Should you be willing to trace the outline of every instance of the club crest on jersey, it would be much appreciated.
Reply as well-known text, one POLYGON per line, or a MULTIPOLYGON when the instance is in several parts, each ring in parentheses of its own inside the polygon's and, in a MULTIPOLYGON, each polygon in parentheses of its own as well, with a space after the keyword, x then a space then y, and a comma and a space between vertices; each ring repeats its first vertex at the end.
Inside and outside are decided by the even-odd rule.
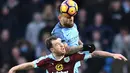
POLYGON ((55 67, 57 71, 59 71, 63 70, 63 65, 61 64, 57 64, 55 67))
POLYGON ((69 57, 65 57, 64 60, 64 62, 68 63, 70 60, 70 58, 69 57))

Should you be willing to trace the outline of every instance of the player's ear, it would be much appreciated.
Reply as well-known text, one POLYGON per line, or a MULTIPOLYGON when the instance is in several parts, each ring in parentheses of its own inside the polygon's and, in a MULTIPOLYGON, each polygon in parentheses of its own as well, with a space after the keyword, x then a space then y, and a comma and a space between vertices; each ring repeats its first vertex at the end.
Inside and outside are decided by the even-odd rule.
POLYGON ((54 49, 52 48, 50 48, 50 50, 52 53, 54 49))
POLYGON ((58 18, 60 21, 61 18, 61 14, 59 14, 58 18))

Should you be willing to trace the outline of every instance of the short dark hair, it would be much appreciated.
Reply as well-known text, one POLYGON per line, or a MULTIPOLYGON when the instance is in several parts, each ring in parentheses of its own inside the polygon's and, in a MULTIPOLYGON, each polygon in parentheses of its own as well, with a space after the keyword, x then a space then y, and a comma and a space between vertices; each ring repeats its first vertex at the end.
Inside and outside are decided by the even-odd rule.
POLYGON ((57 39, 57 37, 56 36, 52 36, 48 38, 47 38, 45 43, 47 48, 49 49, 52 48, 52 41, 57 39))

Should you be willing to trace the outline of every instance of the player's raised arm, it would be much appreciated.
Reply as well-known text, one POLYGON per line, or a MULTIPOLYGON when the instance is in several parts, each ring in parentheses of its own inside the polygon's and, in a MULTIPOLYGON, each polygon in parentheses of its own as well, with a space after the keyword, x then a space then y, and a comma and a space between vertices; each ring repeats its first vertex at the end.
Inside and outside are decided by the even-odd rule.
POLYGON ((16 71, 21 70, 26 70, 34 68, 34 66, 33 62, 27 62, 29 63, 24 63, 13 67, 10 69, 8 73, 16 73, 16 71))
POLYGON ((95 52, 91 53, 92 57, 111 57, 115 59, 127 61, 127 60, 124 56, 120 54, 116 54, 103 51, 93 51, 95 52))
POLYGON ((73 47, 75 46, 72 47, 68 47, 66 48, 67 52, 66 54, 73 54, 78 52, 82 50, 83 50, 83 45, 79 44, 81 45, 78 46, 73 47))
POLYGON ((63 43, 66 45, 64 46, 68 48, 66 48, 67 50, 67 54, 73 54, 80 51, 89 51, 91 53, 96 49, 94 45, 95 44, 89 44, 83 45, 82 41, 80 39, 78 43, 80 44, 78 46, 68 47, 67 43, 63 43))

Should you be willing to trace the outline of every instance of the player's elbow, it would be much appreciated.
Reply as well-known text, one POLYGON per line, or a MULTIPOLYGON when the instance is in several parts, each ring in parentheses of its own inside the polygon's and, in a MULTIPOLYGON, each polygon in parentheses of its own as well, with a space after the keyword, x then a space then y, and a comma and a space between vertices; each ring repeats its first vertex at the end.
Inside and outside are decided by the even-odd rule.
POLYGON ((100 55, 100 51, 94 51, 91 53, 92 57, 99 57, 100 55))
POLYGON ((34 68, 34 63, 33 62, 29 62, 27 63, 28 67, 27 65, 28 69, 30 69, 34 68))

